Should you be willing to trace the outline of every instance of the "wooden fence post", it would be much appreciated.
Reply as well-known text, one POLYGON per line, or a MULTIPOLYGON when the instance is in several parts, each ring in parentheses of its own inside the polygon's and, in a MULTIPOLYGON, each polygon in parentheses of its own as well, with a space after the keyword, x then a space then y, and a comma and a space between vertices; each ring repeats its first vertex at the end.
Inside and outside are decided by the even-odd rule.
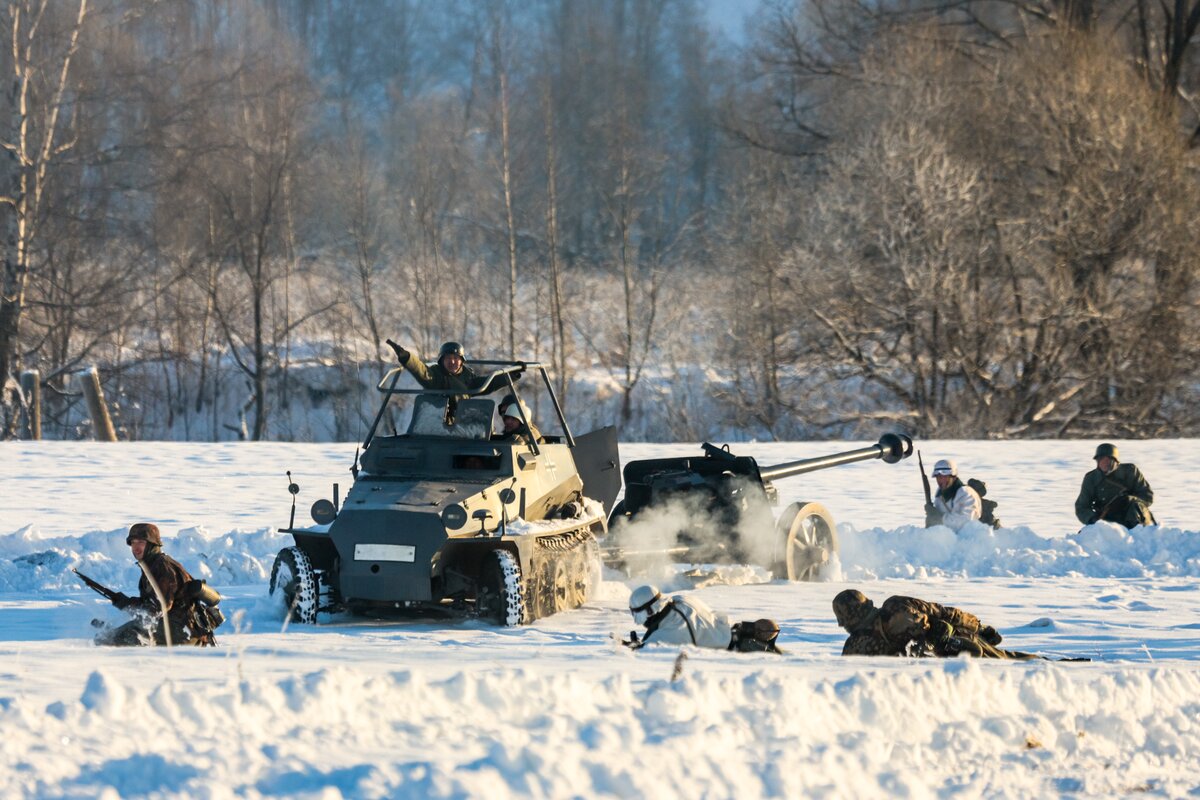
POLYGON ((41 408, 40 385, 40 372, 36 370, 29 370, 21 372, 20 383, 27 407, 26 411, 30 440, 41 440, 41 408))
POLYGON ((115 430, 105 402, 96 366, 75 373, 86 399, 93 424, 94 438, 99 441, 117 442, 115 430))

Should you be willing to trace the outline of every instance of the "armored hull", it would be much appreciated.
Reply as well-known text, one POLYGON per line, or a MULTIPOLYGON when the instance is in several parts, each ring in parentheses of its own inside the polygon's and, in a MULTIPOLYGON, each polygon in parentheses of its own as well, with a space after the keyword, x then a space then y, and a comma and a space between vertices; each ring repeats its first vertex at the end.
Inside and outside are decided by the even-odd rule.
MULTIPOLYGON (((597 538, 604 535, 611 497, 585 495, 580 460, 602 471, 613 471, 617 462, 615 431, 609 428, 575 439, 563 421, 564 435, 540 438, 502 436, 492 433, 494 400, 480 396, 458 399, 435 393, 418 394, 407 434, 369 436, 355 470, 355 480, 342 506, 319 500, 313 517, 330 516, 329 522, 312 527, 283 529, 294 536, 296 545, 279 553, 272 577, 272 592, 280 594, 297 621, 315 622, 319 611, 382 613, 403 610, 476 614, 503 624, 520 624, 584 604, 596 583, 599 565, 597 538)), ((498 387, 514 391, 512 378, 537 365, 504 361, 499 375, 511 378, 498 387)), ((496 389, 496 374, 483 389, 496 389)), ((387 394, 400 393, 393 380, 387 394)))

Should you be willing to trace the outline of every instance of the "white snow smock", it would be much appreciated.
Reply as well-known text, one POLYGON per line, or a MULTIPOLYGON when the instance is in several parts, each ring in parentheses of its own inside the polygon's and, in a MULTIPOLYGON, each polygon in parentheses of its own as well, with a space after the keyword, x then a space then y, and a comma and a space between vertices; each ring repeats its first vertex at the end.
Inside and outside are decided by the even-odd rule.
POLYGON ((942 524, 956 531, 962 528, 968 521, 981 519, 982 503, 980 496, 966 484, 961 484, 951 502, 947 503, 939 491, 934 500, 934 507, 943 514, 942 524))
POLYGON ((691 644, 702 647, 721 649, 728 649, 732 638, 731 623, 725 615, 717 613, 700 599, 677 595, 669 598, 665 613, 655 629, 647 632, 642 641, 646 644, 658 643, 671 644, 691 644))

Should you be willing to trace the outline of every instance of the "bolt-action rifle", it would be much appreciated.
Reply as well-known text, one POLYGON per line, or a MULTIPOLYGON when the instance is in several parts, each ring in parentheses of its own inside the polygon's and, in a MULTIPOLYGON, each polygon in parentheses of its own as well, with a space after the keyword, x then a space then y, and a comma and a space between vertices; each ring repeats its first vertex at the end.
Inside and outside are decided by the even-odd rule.
POLYGON ((84 574, 80 572, 76 569, 72 568, 72 570, 87 586, 106 598, 111 602, 115 601, 118 597, 120 593, 110 589, 84 574))
POLYGON ((109 588, 80 572, 72 567, 72 571, 89 587, 108 600, 119 609, 125 609, 130 603, 130 598, 126 595, 109 588))
POLYGON ((925 511, 926 515, 925 526, 928 528, 942 523, 942 514, 933 506, 930 482, 924 469, 920 451, 917 451, 919 468, 923 486, 925 502, 925 511))

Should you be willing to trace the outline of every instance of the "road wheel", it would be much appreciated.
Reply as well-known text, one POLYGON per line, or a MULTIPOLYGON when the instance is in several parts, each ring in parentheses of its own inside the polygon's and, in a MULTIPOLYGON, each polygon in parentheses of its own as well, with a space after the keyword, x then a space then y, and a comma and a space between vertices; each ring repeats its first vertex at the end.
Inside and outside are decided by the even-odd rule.
POLYGON ((270 582, 270 596, 278 597, 288 611, 288 619, 305 624, 317 624, 318 592, 316 574, 307 555, 299 547, 290 547, 282 550, 277 554, 272 570, 270 582))
POLYGON ((822 568, 838 550, 836 530, 832 517, 825 507, 817 503, 792 503, 785 511, 775 528, 783 547, 782 557, 773 569, 774 575, 794 581, 809 581, 816 580, 822 568))
POLYGON ((478 584, 476 603, 477 614, 497 624, 512 627, 529 622, 529 614, 525 596, 526 587, 522 579, 520 567, 514 555, 508 551, 497 549, 484 557, 478 584))

